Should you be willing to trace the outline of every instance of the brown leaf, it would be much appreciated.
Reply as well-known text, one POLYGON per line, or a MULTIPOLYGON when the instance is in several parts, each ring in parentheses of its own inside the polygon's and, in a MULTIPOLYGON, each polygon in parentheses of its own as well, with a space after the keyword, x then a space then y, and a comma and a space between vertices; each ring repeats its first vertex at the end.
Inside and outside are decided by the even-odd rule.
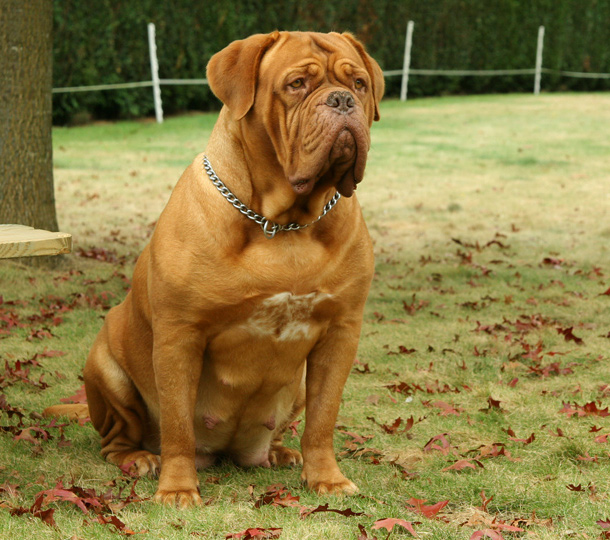
POLYGON ((329 508, 329 504, 327 503, 312 509, 301 507, 300 514, 301 519, 304 519, 315 513, 324 512, 330 512, 339 514, 345 517, 349 517, 358 516, 364 515, 364 512, 355 512, 349 508, 344 510, 341 510, 329 508))
POLYGON ((558 327, 557 330, 558 334, 560 334, 564 336, 565 341, 574 341, 577 345, 581 345, 585 343, 582 339, 578 337, 573 334, 573 327, 571 327, 563 329, 558 327))
POLYGON ((300 496, 294 496, 288 491, 286 487, 280 484, 276 484, 268 487, 266 492, 260 496, 259 496, 254 505, 255 508, 259 508, 262 506, 267 505, 283 507, 302 507, 299 503, 300 496))
POLYGON ((231 534, 225 535, 225 540, 233 539, 250 540, 258 540, 279 538, 281 534, 282 530, 281 528, 270 528, 266 529, 260 528, 250 528, 238 533, 231 534))
MULTIPOLYGON (((598 408, 594 400, 581 406, 576 403, 573 404, 573 406, 569 403, 563 403, 563 406, 559 413, 563 413, 570 417, 575 415, 579 417, 590 416, 596 416, 605 417, 610 416, 610 413, 607 406, 605 409, 598 408)), ((600 408, 602 403, 598 402, 600 406, 600 408)))

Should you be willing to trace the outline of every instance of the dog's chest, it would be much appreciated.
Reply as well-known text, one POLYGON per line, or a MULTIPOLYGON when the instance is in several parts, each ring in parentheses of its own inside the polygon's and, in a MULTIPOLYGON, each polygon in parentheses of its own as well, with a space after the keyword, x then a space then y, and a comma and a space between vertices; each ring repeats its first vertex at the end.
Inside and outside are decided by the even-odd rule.
POLYGON ((282 342, 297 341, 310 338, 315 329, 318 311, 324 303, 332 297, 328 294, 315 292, 303 295, 295 295, 289 292, 283 292, 264 299, 258 303, 245 321, 240 325, 243 330, 256 337, 271 339, 282 342))

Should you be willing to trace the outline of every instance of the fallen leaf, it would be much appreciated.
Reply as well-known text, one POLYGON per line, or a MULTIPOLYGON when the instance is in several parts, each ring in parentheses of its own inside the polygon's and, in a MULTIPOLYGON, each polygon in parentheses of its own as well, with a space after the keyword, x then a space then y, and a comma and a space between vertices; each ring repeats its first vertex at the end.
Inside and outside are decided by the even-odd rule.
POLYGON ((610 519, 605 519, 607 520, 599 520, 595 523, 603 529, 610 529, 610 519))
POLYGON ((563 328, 557 328, 557 332, 562 335, 564 336, 565 341, 572 341, 576 343, 577 345, 581 345, 585 342, 580 338, 574 335, 573 332, 573 327, 568 327, 570 328, 561 329, 563 328))
POLYGON ((410 498, 407 502, 407 506, 406 507, 410 510, 423 515, 427 518, 431 519, 435 518, 438 513, 449 503, 449 500, 441 501, 433 505, 423 505, 427 500, 421 499, 410 498))
POLYGON ((447 455, 453 450, 447 438, 448 433, 442 433, 431 438, 426 444, 423 448, 424 452, 429 452, 433 450, 439 450, 443 455, 447 455), (438 441, 440 445, 435 443, 438 441))
POLYGON ((414 536, 418 536, 413 527, 413 523, 402 519, 394 518, 385 518, 376 521, 371 528, 375 530, 385 528, 389 533, 392 532, 395 526, 398 525, 404 528, 408 531, 414 536))
POLYGON ((238 533, 230 534, 226 535, 225 540, 234 539, 251 540, 279 538, 281 534, 282 530, 281 528, 270 528, 266 529, 260 528, 250 528, 238 533))
POLYGON ((304 519, 315 513, 323 512, 327 512, 336 513, 341 515, 345 517, 349 517, 358 516, 364 515, 364 512, 355 512, 349 508, 344 510, 335 509, 329 508, 329 504, 327 503, 312 509, 301 507, 300 514, 301 519, 304 519))
POLYGON ((457 461, 450 466, 447 467, 441 470, 446 471, 453 470, 460 471, 469 468, 475 470, 477 467, 484 468, 483 464, 479 461, 475 459, 472 458, 468 459, 462 459, 457 461))

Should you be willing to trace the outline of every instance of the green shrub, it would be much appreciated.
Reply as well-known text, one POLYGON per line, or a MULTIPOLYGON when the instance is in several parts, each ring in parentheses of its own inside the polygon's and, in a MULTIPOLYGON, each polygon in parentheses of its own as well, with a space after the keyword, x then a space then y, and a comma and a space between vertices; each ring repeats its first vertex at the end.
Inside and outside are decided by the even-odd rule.
MULTIPOLYGON (((155 22, 160 74, 161 78, 203 78, 209 57, 233 40, 255 33, 283 30, 351 31, 360 38, 385 70, 402 68, 406 24, 409 19, 415 21, 411 67, 423 69, 513 69, 534 68, 538 26, 545 25, 544 66, 555 70, 610 72, 610 50, 607 46, 607 22, 610 18, 610 0, 590 0, 584 3, 564 0, 345 0, 340 3, 289 0, 280 3, 269 0, 215 0, 204 2, 193 0, 177 0, 173 2, 100 0, 92 10, 90 3, 60 0, 54 2, 54 88, 150 80, 147 22, 155 22)), ((144 89, 54 94, 54 119, 56 123, 68 123, 76 113, 111 119, 144 116, 153 114, 152 90, 144 89)), ((533 76, 483 77, 446 77, 413 75, 408 83, 411 96, 474 93, 530 92, 533 88, 533 76)), ((163 112, 170 114, 193 109, 206 110, 219 106, 207 86, 162 86, 163 112)), ((543 90, 610 90, 610 80, 570 78, 553 75, 543 75, 543 90)), ((387 78, 387 96, 399 95, 400 77, 387 78)))

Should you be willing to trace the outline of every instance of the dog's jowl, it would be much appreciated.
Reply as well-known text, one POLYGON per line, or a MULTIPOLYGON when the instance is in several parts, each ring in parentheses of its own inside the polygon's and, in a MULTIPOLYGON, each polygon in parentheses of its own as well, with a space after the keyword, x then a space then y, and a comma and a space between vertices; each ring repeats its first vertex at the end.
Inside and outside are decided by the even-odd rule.
MULTIPOLYGON (((207 75, 210 87, 224 104, 206 149, 184 172, 135 268, 132 289, 122 303, 110 311, 87 359, 84 373, 89 415, 101 438, 102 455, 117 465, 132 464, 138 474, 161 473, 155 500, 184 507, 200 503, 196 468, 211 464, 217 456, 227 456, 244 466, 302 465, 301 479, 317 493, 354 493, 358 488, 339 471, 333 451, 333 432, 343 388, 356 354, 365 302, 373 272, 373 249, 354 190, 362 179, 370 143, 370 126, 379 116, 378 107, 384 88, 382 71, 352 35, 276 32, 236 41, 210 59, 207 75), (300 453, 281 444, 284 431, 305 408, 305 424, 300 453)), ((53 406, 46 414, 68 413, 67 406, 53 406)))

